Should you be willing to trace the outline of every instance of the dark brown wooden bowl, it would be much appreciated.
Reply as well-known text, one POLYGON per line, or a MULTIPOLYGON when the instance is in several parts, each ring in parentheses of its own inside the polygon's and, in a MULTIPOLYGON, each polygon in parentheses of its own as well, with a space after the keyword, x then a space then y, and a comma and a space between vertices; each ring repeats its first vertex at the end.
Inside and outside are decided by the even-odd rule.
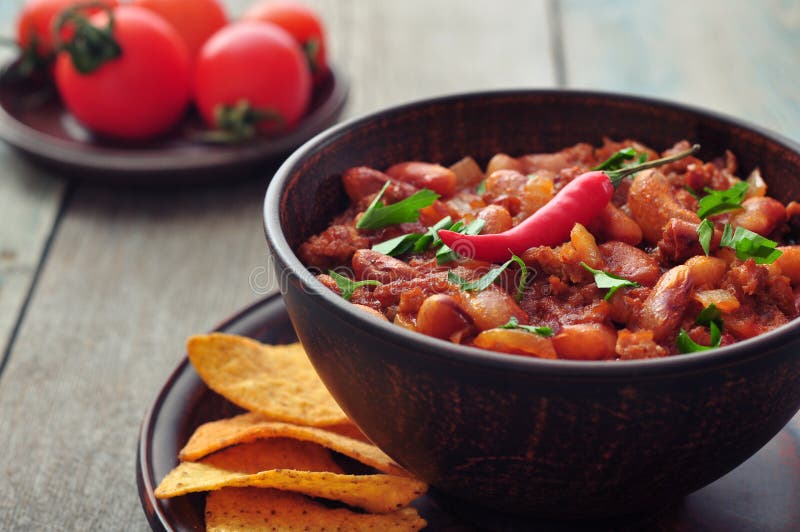
POLYGON ((451 163, 468 154, 483 161, 498 151, 514 154, 555 150, 582 141, 599 144, 603 136, 638 139, 660 150, 683 138, 703 145, 702 159, 732 150, 738 157, 744 174, 759 165, 774 197, 786 201, 800 197, 800 147, 790 141, 741 122, 689 107, 637 97, 569 91, 513 91, 458 95, 393 108, 334 128, 298 149, 274 176, 264 203, 265 229, 290 318, 316 369, 344 410, 378 446, 415 474, 451 495, 500 510, 560 518, 586 518, 637 513, 658 508, 714 481, 747 459, 773 437, 800 407, 800 320, 755 338, 712 351, 653 360, 622 362, 581 362, 518 357, 455 345, 373 319, 319 284, 293 253, 306 238, 323 229, 347 202, 339 179, 344 169, 361 164, 380 168, 409 159, 451 163))
MULTIPOLYGON (((643 530, 678 530, 682 532, 727 531, 750 531, 756 522, 761 530, 788 531, 800 520, 800 500, 796 497, 800 486, 800 432, 790 424, 749 460, 728 475, 686 498, 682 503, 658 513, 589 523, 533 521, 528 517, 511 516, 451 500, 432 490, 411 504, 429 524, 426 530, 455 532, 486 531, 521 532, 533 529, 542 532, 613 532, 643 530)), ((184 532, 204 530, 204 494, 196 494, 164 500, 154 497, 154 488, 178 463, 178 453, 198 426, 207 422, 238 414, 240 409, 206 387, 187 359, 183 359, 166 381, 143 419, 139 439, 136 469, 139 496, 152 530, 184 532)), ((286 343, 296 341, 293 328, 281 298, 270 296, 242 310, 215 329, 223 332, 248 336, 267 343, 286 343)), ((343 462, 346 472, 349 464, 343 462)))

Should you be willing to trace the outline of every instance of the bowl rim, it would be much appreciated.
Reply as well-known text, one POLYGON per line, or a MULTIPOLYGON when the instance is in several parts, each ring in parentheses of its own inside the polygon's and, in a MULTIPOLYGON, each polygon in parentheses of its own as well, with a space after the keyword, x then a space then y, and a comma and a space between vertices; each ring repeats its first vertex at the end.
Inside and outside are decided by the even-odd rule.
POLYGON ((800 317, 756 337, 708 351, 641 360, 588 361, 538 358, 502 353, 456 344, 409 330, 376 318, 358 309, 327 288, 304 266, 291 248, 282 231, 279 212, 283 193, 295 171, 307 157, 348 131, 366 126, 376 120, 384 120, 418 108, 437 105, 452 105, 474 100, 529 97, 592 98, 647 105, 700 116, 726 126, 740 128, 763 137, 800 156, 800 144, 783 135, 725 114, 659 98, 611 92, 565 89, 503 89, 458 93, 419 99, 386 108, 347 120, 320 133, 297 148, 275 173, 266 192, 263 207, 264 230, 269 247, 278 260, 277 264, 286 265, 290 276, 297 279, 305 292, 328 310, 343 315, 352 325, 389 343, 398 343, 422 356, 443 359, 453 363, 503 370, 546 375, 557 379, 570 378, 615 379, 637 377, 660 377, 667 375, 703 372, 709 369, 735 365, 767 355, 775 348, 800 336, 800 317))

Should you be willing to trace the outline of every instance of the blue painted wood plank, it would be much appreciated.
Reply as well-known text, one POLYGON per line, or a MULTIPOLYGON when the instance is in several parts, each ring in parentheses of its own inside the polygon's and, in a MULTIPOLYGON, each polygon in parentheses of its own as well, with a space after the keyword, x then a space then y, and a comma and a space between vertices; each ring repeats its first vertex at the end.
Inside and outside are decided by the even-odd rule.
POLYGON ((567 86, 634 93, 670 99, 714 109, 756 123, 800 141, 800 3, 795 0, 740 1, 720 0, 687 1, 649 0, 634 2, 623 0, 561 0, 561 13, 567 86))

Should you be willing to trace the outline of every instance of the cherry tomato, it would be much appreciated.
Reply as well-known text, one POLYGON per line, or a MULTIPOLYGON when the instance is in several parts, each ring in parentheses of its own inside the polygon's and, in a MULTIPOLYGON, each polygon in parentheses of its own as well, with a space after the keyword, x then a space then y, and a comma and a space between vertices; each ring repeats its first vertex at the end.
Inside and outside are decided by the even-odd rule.
POLYGON ((208 38, 227 24, 227 20, 224 10, 217 0, 134 0, 133 5, 148 9, 160 15, 175 28, 180 36, 184 39, 191 57, 194 58, 208 38))
MULTIPOLYGON (((22 50, 30 47, 34 38, 36 42, 38 56, 45 57, 53 51, 53 25, 55 17, 66 9, 85 2, 81 0, 27 0, 23 6, 17 22, 17 41, 22 50)), ((107 0, 102 2, 110 7, 118 6, 117 0, 107 0)))
POLYGON ((325 32, 319 17, 312 9, 304 5, 289 1, 263 1, 252 6, 243 16, 243 20, 252 20, 273 23, 285 29, 299 42, 306 54, 315 80, 324 78, 328 70, 326 51, 325 32))
MULTIPOLYGON (((160 17, 144 9, 131 6, 122 6, 113 10, 113 36, 121 49, 120 56, 102 63, 99 67, 87 74, 78 71, 71 56, 65 51, 60 52, 56 60, 55 81, 63 102, 76 118, 90 129, 100 134, 126 139, 140 139, 154 136, 166 131, 180 119, 189 101, 191 88, 190 62, 186 46, 173 28, 160 17)), ((89 20, 97 28, 106 27, 108 22, 106 13, 98 13, 89 20)))
POLYGON ((214 128, 220 126, 219 113, 225 106, 229 108, 246 102, 252 110, 269 115, 272 119, 260 120, 257 128, 263 132, 270 132, 291 127, 297 123, 307 109, 311 95, 311 77, 306 61, 298 44, 287 32, 275 25, 251 22, 240 22, 228 26, 212 36, 202 49, 196 61, 195 72, 195 101, 205 121, 214 128))

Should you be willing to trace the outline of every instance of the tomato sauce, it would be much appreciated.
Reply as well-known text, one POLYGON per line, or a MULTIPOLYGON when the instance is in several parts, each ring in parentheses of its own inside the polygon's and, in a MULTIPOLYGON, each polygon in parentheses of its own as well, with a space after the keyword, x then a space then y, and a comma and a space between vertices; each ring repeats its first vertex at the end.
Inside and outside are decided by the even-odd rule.
POLYGON ((641 171, 620 183, 604 210, 585 225, 574 223, 568 239, 556 246, 533 246, 503 264, 471 259, 469 246, 452 251, 442 247, 435 228, 453 229, 463 233, 489 235, 508 231, 549 203, 570 181, 613 159, 619 167, 674 154, 690 147, 684 140, 660 154, 633 139, 617 142, 606 139, 600 148, 583 142, 557 152, 517 156, 496 153, 483 168, 469 156, 448 167, 421 161, 402 162, 384 170, 362 167, 348 169, 341 178, 351 204, 327 228, 301 245, 297 253, 323 284, 367 312, 405 328, 456 343, 512 354, 549 358, 587 360, 623 360, 661 357, 717 348, 766 332, 797 317, 800 294, 800 246, 794 245, 800 205, 792 200, 787 206, 767 195, 767 187, 757 168, 743 180, 734 154, 728 152, 709 162, 690 156, 655 169, 641 171), (385 208, 424 201, 422 191, 437 198, 392 223, 364 226, 359 220, 389 219, 385 208))

